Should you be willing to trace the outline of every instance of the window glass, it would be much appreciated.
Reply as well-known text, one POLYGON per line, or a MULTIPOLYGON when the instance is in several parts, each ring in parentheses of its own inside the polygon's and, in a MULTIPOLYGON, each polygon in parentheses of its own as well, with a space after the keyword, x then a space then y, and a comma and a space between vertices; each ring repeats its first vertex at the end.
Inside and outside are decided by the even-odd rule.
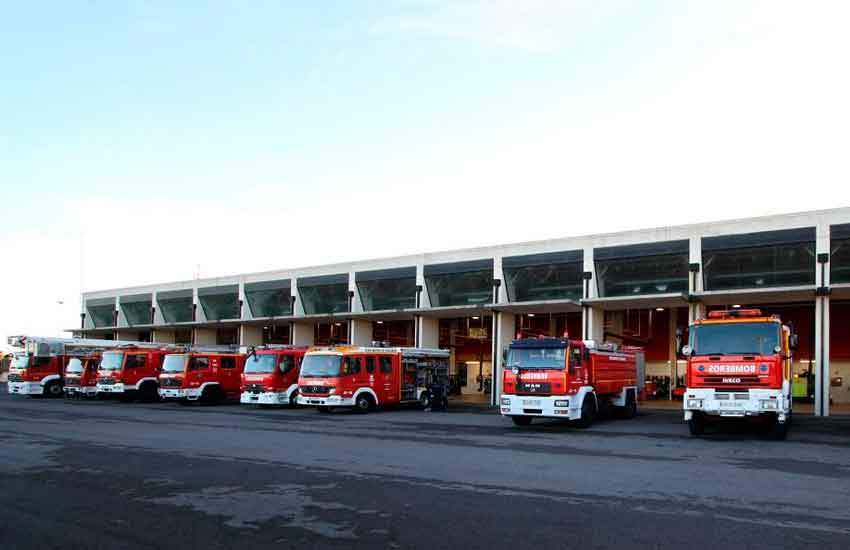
POLYGON ((250 312, 253 317, 268 317, 290 315, 292 310, 291 290, 288 282, 269 282, 263 283, 245 284, 245 294, 250 312))
POLYGON ((115 305, 96 305, 87 307, 88 313, 93 325, 95 328, 106 327, 110 327, 114 325, 114 315, 115 305))
POLYGON ((580 299, 582 294, 582 264, 578 262, 528 266, 504 268, 505 280, 509 301, 514 302, 562 299, 580 299))
POLYGON ((141 368, 145 366, 146 362, 146 354, 131 354, 127 356, 125 363, 125 368, 141 368))
POLYGON ((151 323, 151 307, 152 305, 150 300, 140 301, 129 301, 125 302, 123 298, 120 306, 129 325, 142 325, 151 323))
POLYGON ((283 355, 280 360, 279 368, 282 373, 286 373, 292 370, 295 366, 295 360, 294 356, 290 355, 283 355))
POLYGON ((206 357, 192 357, 190 364, 190 370, 201 370, 205 369, 209 367, 209 359, 206 357))
POLYGON ((220 363, 221 368, 226 369, 232 369, 236 367, 236 357, 222 357, 220 363))
POLYGON ((487 303, 492 300, 493 286, 493 271, 489 270, 458 273, 437 274, 426 277, 426 285, 431 306, 435 307, 473 305, 487 303))
POLYGON ((342 283, 340 284, 334 284, 310 286, 299 286, 298 290, 306 314, 310 315, 332 313, 339 313, 348 311, 348 283, 342 283))
POLYGON ((688 254, 673 254, 599 260, 595 261, 598 290, 601 297, 673 293, 683 293, 688 291, 688 254))
POLYGON ((392 372, 392 358, 388 356, 381 356, 379 361, 380 363, 380 369, 382 373, 387 374, 392 372))
POLYGON ((347 356, 344 361, 344 367, 343 374, 348 375, 359 374, 361 369, 361 360, 359 357, 355 357, 347 356))
POLYGON ((165 356, 162 366, 162 371, 169 373, 180 373, 184 372, 188 356, 184 354, 169 354, 165 356))
POLYGON ((814 243, 799 243, 723 250, 703 251, 703 266, 705 290, 718 290, 769 287, 811 285, 815 285, 815 267, 816 261, 814 243))
POLYGON ((191 290, 187 296, 181 291, 175 294, 161 293, 157 293, 157 302, 161 313, 166 323, 188 322, 192 321, 193 307, 193 299, 191 295, 191 290))
POLYGON ((237 319, 240 318, 240 309, 238 296, 238 292, 235 288, 231 291, 219 291, 219 289, 203 292, 199 291, 198 299, 203 310, 207 320, 237 319))
POLYGON ((365 311, 404 309, 416 307, 416 281, 414 276, 413 278, 388 279, 361 281, 355 283, 365 311))
POLYGON ((366 369, 367 373, 374 373, 375 369, 375 358, 372 356, 367 356, 366 359, 366 369))

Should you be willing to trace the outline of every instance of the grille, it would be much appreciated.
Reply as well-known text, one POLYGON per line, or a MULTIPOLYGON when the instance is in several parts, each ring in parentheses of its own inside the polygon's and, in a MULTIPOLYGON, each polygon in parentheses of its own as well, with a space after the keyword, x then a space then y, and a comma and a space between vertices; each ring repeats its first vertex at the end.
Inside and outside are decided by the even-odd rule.
POLYGON ((734 400, 749 400, 749 393, 715 393, 715 399, 723 401, 734 400))
POLYGON ((102 384, 114 384, 116 380, 112 377, 102 377, 98 379, 97 383, 102 384))
POLYGON ((19 374, 14 373, 8 375, 8 379, 6 379, 10 382, 23 382, 23 377, 19 374))
POLYGON ((165 378, 160 380, 160 387, 181 387, 183 382, 183 378, 165 378))
POLYGON ((300 390, 302 394, 326 394, 330 391, 331 387, 330 386, 310 385, 305 386, 301 386, 300 390))
POLYGON ((262 384, 246 384, 245 389, 246 393, 247 392, 258 394, 263 392, 264 388, 262 384))

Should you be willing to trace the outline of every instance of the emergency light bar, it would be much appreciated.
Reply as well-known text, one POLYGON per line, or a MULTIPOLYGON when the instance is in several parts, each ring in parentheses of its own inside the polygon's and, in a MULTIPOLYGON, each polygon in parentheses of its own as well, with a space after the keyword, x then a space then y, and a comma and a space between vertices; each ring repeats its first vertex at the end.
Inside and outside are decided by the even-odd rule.
POLYGON ((713 319, 748 317, 759 317, 763 315, 760 309, 734 309, 732 310, 723 310, 713 311, 708 313, 708 318, 713 319))

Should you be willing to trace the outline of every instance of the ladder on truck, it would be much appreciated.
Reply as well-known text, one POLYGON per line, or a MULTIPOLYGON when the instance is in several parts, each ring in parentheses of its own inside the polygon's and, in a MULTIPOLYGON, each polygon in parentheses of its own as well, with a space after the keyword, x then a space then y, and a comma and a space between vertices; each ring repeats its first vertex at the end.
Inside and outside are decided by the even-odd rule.
POLYGON ((57 355, 101 351, 123 347, 136 347, 150 349, 177 349, 178 345, 149 342, 79 338, 47 337, 22 335, 7 338, 11 346, 14 341, 16 346, 24 348, 26 354, 37 356, 57 355))

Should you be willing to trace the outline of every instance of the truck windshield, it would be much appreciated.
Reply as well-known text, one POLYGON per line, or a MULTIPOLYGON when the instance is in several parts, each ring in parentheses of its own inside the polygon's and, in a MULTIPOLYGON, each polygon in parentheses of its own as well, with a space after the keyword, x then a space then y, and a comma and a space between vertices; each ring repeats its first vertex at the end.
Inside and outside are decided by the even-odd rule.
POLYGON ((532 349, 524 348, 522 349, 509 349, 507 361, 507 368, 512 368, 516 367, 524 369, 552 369, 563 370, 566 365, 565 358, 566 352, 566 348, 542 348, 532 349))
POLYGON ((123 362, 124 354, 123 352, 104 352, 101 363, 99 368, 102 370, 119 370, 121 367, 123 362))
POLYGON ((770 355, 775 353, 774 348, 780 345, 780 326, 776 323, 730 323, 722 324, 699 325, 692 328, 691 337, 691 345, 694 355, 770 355))
POLYGON ((29 355, 19 355, 15 356, 11 364, 11 368, 22 369, 27 369, 29 362, 29 355))
POLYGON ((82 362, 77 358, 71 358, 66 367, 66 373, 72 373, 77 374, 83 372, 82 362))
POLYGON ((331 355, 309 354, 304 357, 302 364, 301 371, 301 376, 320 376, 324 377, 339 376, 342 359, 341 355, 331 355))
POLYGON ((244 372, 249 373, 270 373, 274 372, 276 360, 276 355, 272 354, 264 354, 260 355, 256 354, 247 359, 245 365, 244 372))
POLYGON ((188 359, 188 355, 184 354, 170 354, 165 356, 162 367, 162 372, 173 373, 181 373, 185 371, 186 363, 188 359))

